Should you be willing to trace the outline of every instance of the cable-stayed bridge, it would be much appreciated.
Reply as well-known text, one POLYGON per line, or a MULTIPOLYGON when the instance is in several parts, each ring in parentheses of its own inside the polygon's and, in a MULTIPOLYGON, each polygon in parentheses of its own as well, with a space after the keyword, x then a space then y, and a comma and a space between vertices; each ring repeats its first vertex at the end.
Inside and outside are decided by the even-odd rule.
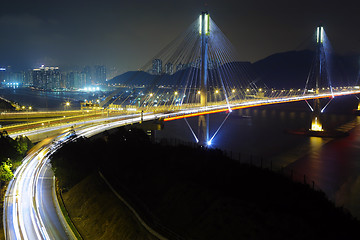
MULTIPOLYGON (((238 61, 239 55, 230 42, 211 18, 207 12, 203 12, 189 27, 142 67, 140 71, 134 72, 122 84, 129 88, 120 88, 109 95, 99 103, 86 110, 78 111, 67 111, 44 113, 28 112, 21 117, 29 119, 44 116, 59 116, 53 120, 36 121, 3 129, 12 132, 25 131, 30 128, 45 128, 68 123, 85 122, 85 119, 105 119, 117 116, 121 119, 132 117, 139 117, 142 122, 144 115, 154 114, 154 118, 160 118, 166 121, 190 117, 199 116, 198 130, 193 129, 188 125, 196 141, 203 145, 208 145, 222 126, 232 110, 274 104, 297 101, 305 101, 313 115, 313 124, 308 128, 313 131, 322 131, 321 116, 334 97, 359 93, 359 86, 333 87, 332 83, 337 81, 332 77, 332 48, 329 40, 322 26, 317 27, 313 37, 314 57, 307 77, 304 81, 304 88, 298 89, 271 89, 260 79, 247 64, 238 61), (220 127, 213 135, 209 136, 209 123, 208 114, 227 111, 228 113, 220 127)), ((18 117, 22 114, 14 114, 13 118, 18 117)), ((9 115, 4 114, 1 118, 5 118, 9 115)))
POLYGON ((239 64, 236 52, 230 42, 213 21, 207 12, 203 12, 197 20, 192 23, 188 29, 173 41, 143 67, 141 72, 134 73, 125 84, 129 85, 141 75, 139 86, 126 91, 120 88, 91 109, 84 109, 80 111, 45 112, 41 113, 32 112, 15 114, 16 118, 47 118, 54 115, 60 118, 29 122, 20 125, 2 128, 14 136, 22 134, 46 135, 51 130, 56 137, 46 139, 30 152, 16 172, 16 178, 9 183, 4 205, 4 226, 6 238, 13 239, 42 239, 73 238, 59 209, 58 203, 52 204, 53 196, 49 189, 54 189, 53 176, 48 161, 49 156, 64 143, 71 140, 71 132, 58 133, 75 125, 78 136, 92 136, 108 129, 139 122, 161 119, 168 121, 183 118, 199 116, 197 131, 189 127, 196 141, 202 145, 209 145, 233 110, 287 102, 304 101, 313 113, 310 131, 322 131, 321 115, 335 97, 360 93, 359 86, 334 87, 331 69, 331 45, 322 26, 317 27, 314 35, 315 55, 308 76, 304 81, 304 89, 282 89, 278 90, 269 88, 244 64, 239 64), (209 114, 228 111, 224 120, 213 134, 209 135, 209 114), (45 221, 48 219, 56 219, 56 221, 45 221))

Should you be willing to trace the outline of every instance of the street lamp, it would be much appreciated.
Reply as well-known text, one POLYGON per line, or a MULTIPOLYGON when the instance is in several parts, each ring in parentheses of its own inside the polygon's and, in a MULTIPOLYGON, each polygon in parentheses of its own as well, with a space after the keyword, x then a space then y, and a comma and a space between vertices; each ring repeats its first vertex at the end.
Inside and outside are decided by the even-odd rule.
POLYGON ((65 111, 67 107, 68 108, 70 106, 70 102, 69 101, 65 102, 64 109, 65 111))

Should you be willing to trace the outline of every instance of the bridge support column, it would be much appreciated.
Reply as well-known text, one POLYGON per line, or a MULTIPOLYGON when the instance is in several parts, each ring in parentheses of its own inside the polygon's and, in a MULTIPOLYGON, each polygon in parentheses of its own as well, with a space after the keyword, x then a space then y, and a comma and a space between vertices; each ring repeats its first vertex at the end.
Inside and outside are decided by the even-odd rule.
MULTIPOLYGON (((209 25, 210 23, 210 18, 208 12, 202 12, 199 18, 199 32, 201 39, 201 59, 200 94, 200 101, 201 107, 207 107, 207 82, 208 68, 207 64, 208 44, 208 38, 210 31, 209 25)), ((198 122, 198 128, 199 144, 203 146, 207 146, 209 138, 209 115, 200 115, 198 122)))
MULTIPOLYGON (((318 71, 317 72, 315 86, 315 92, 318 96, 320 87, 322 76, 323 52, 322 54, 323 41, 323 37, 324 37, 323 31, 324 31, 322 26, 317 27, 317 46, 316 50, 317 66, 318 71)), ((314 106, 313 110, 312 121, 310 130, 313 131, 323 131, 321 120, 320 118, 321 114, 321 107, 320 98, 319 100, 318 98, 314 100, 314 106)))

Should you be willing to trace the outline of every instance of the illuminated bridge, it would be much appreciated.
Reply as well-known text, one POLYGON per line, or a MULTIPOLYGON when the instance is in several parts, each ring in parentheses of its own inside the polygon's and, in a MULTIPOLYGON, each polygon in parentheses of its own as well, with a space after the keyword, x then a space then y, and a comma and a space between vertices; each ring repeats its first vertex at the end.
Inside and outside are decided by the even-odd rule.
POLYGON ((2 114, 0 119, 27 119, 26 123, 5 127, 0 130, 7 130, 12 138, 20 134, 26 134, 34 141, 45 139, 32 150, 15 173, 16 178, 10 181, 6 194, 4 206, 4 227, 6 239, 71 239, 76 238, 67 224, 56 199, 54 188, 55 180, 48 162, 49 156, 65 143, 71 140, 72 131, 68 132, 69 128, 75 130, 78 136, 88 137, 112 128, 145 121, 160 120, 169 121, 182 118, 186 121, 196 141, 203 146, 209 145, 233 110, 288 102, 305 101, 313 113, 309 131, 322 132, 321 115, 333 99, 340 96, 360 93, 359 86, 334 87, 329 64, 329 49, 330 43, 322 26, 317 27, 314 37, 315 56, 303 89, 269 89, 249 70, 247 65, 238 61, 238 56, 230 42, 216 25, 207 12, 203 12, 197 20, 192 23, 188 29, 173 41, 143 67, 141 71, 136 72, 124 84, 128 86, 139 77, 144 84, 125 90, 121 88, 114 92, 92 109, 84 109, 72 112, 68 111, 45 113, 30 112, 15 114, 2 114), (209 132, 209 114, 226 111, 228 113, 216 131, 210 137, 209 132), (197 131, 192 129, 185 118, 199 116, 197 131))
POLYGON ((104 99, 91 108, 74 111, 10 113, 0 115, 0 121, 23 121, 27 123, 2 128, 12 134, 25 134, 30 129, 38 129, 42 131, 48 128, 82 124, 85 120, 108 119, 122 119, 136 117, 142 122, 141 115, 153 115, 166 121, 190 117, 199 116, 198 129, 193 129, 188 125, 196 141, 202 145, 208 145, 218 132, 228 116, 213 135, 209 135, 209 123, 208 114, 227 111, 229 115, 232 110, 281 103, 299 101, 305 101, 313 113, 312 125, 308 128, 314 131, 322 131, 321 115, 333 99, 338 96, 360 93, 359 86, 334 87, 340 85, 333 78, 330 63, 332 55, 330 42, 322 26, 317 27, 313 36, 314 58, 307 77, 304 81, 304 88, 298 89, 272 89, 267 87, 250 68, 248 64, 238 61, 239 55, 230 42, 210 17, 207 12, 203 12, 189 27, 142 67, 140 71, 135 72, 123 83, 127 88, 119 88, 104 99))

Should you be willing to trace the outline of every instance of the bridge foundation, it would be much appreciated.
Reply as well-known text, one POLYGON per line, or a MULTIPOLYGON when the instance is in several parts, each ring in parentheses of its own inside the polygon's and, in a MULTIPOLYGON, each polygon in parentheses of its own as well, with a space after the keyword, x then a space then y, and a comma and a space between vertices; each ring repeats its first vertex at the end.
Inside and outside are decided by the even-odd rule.
POLYGON ((323 131, 322 125, 320 117, 321 116, 320 103, 320 99, 315 99, 314 102, 314 109, 313 113, 311 126, 310 130, 313 131, 323 131))

